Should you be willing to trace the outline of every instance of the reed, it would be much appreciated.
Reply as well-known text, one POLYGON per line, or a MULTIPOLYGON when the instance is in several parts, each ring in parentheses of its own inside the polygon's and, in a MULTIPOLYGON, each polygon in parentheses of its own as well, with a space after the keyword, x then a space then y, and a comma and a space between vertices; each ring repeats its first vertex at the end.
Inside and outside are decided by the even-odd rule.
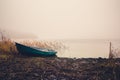
POLYGON ((31 41, 27 40, 28 41, 24 41, 20 42, 20 43, 25 45, 34 47, 43 48, 53 49, 59 51, 65 49, 66 47, 62 42, 58 41, 39 41, 35 40, 31 41))
MULTIPOLYGON (((59 51, 66 48, 64 44, 61 43, 63 42, 57 41, 39 41, 35 40, 37 41, 33 40, 35 41, 25 40, 27 41, 21 41, 20 43, 25 45, 34 47, 43 48, 53 49, 57 51, 59 51)), ((19 55, 19 54, 16 48, 15 43, 15 42, 11 40, 11 39, 7 37, 1 32, 0 33, 1 37, 0 44, 0 54, 5 54, 9 55, 7 54, 12 55, 19 55)))
POLYGON ((16 54, 17 52, 16 48, 14 44, 11 40, 6 40, 8 41, 1 41, 0 44, 0 53, 5 54, 16 54))

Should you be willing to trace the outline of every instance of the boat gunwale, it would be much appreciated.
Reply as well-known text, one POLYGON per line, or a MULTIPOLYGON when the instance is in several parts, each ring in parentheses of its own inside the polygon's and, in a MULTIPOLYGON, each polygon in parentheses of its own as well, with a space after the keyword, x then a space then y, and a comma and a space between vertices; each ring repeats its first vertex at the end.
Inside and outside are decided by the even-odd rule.
MULTIPOLYGON (((53 50, 52 51, 52 52, 47 51, 49 52, 39 50, 31 47, 29 46, 28 46, 21 44, 15 42, 15 43, 17 47, 17 50, 18 48, 18 46, 17 45, 32 49, 33 50, 38 52, 32 53, 33 55, 42 55, 40 56, 44 55, 44 56, 56 55, 57 52, 53 50), (37 53, 38 54, 36 54, 36 53, 37 53), (47 55, 45 55, 45 54, 46 54, 47 55)), ((18 50, 19 51, 19 52, 23 53, 22 52, 18 50)))

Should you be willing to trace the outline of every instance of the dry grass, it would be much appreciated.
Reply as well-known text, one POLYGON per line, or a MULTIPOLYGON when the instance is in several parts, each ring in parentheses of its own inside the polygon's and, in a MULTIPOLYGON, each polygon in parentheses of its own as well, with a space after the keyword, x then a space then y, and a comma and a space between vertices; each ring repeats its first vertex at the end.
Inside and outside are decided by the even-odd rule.
POLYGON ((5 36, 1 30, 0 31, 0 58, 3 59, 7 59, 13 56, 13 55, 17 55, 18 53, 16 48, 14 42, 12 42, 9 38, 5 36))
POLYGON ((32 41, 26 40, 28 41, 23 41, 19 43, 29 46, 41 48, 45 48, 52 49, 58 51, 59 51, 66 48, 66 47, 62 42, 58 41, 34 41, 36 40, 32 41))
MULTIPOLYGON (((43 48, 53 49, 57 51, 59 51, 63 49, 65 49, 65 45, 64 45, 60 42, 55 41, 53 42, 52 42, 48 41, 50 42, 44 41, 24 41, 20 42, 20 43, 25 45, 34 47, 43 48)), ((3 40, 5 41, 0 41, 0 53, 13 54, 17 54, 18 53, 14 42, 10 40, 3 40)))
MULTIPOLYGON (((53 49, 54 50, 59 51, 63 49, 65 49, 65 45, 61 44, 63 43, 59 41, 32 41, 29 40, 25 41, 21 41, 20 43, 25 45, 34 47, 43 48, 53 49)), ((0 54, 6 54, 9 55, 7 54, 12 55, 18 55, 19 54, 16 48, 15 43, 15 42, 8 38, 1 32, 0 33, 1 37, 0 35, 1 38, 0 43, 0 54)))
POLYGON ((5 54, 17 54, 18 53, 15 45, 14 42, 13 42, 10 40, 3 40, 5 41, 0 41, 0 53, 5 54))
POLYGON ((11 54, 9 55, 13 54, 17 54, 18 53, 15 46, 14 42, 13 42, 6 36, 4 32, 0 30, 0 40, 1 38, 0 43, 0 54, 11 54))

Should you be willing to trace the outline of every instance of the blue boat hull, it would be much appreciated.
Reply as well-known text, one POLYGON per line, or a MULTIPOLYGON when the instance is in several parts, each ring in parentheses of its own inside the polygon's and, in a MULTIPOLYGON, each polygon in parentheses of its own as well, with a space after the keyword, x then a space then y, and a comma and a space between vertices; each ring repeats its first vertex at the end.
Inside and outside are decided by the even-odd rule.
POLYGON ((16 47, 19 52, 23 55, 32 56, 56 56, 56 54, 57 52, 53 50, 43 51, 41 50, 43 49, 37 49, 27 46, 17 43, 16 42, 16 47))

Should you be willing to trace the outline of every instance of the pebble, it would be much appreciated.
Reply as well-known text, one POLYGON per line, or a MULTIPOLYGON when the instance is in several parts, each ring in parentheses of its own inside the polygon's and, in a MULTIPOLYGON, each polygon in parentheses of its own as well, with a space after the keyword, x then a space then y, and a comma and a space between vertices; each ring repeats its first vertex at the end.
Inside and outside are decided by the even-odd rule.
POLYGON ((40 74, 34 73, 34 76, 38 77, 39 75, 40 74))

